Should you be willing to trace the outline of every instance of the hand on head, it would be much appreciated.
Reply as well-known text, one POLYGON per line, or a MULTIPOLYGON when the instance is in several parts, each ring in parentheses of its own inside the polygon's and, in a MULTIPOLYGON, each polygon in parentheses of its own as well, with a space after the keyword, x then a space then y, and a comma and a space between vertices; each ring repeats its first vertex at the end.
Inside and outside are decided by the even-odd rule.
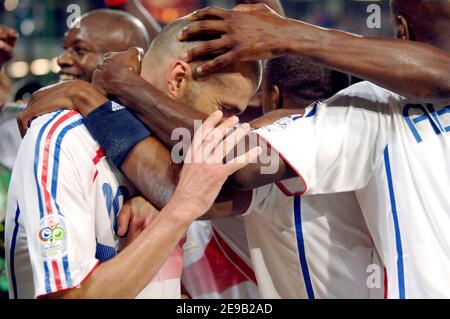
POLYGON ((224 160, 229 150, 233 150, 236 145, 247 135, 250 130, 250 126, 246 123, 235 129, 233 129, 238 122, 238 117, 231 117, 216 127, 221 120, 223 116, 222 112, 218 111, 210 116, 196 132, 186 157, 177 187, 172 200, 183 204, 186 210, 193 213, 192 220, 195 220, 207 212, 214 202, 227 178, 237 171, 255 160, 261 151, 260 147, 253 148, 244 154, 226 162, 224 160))
POLYGON ((92 84, 101 92, 105 95, 115 95, 116 83, 125 83, 129 77, 139 75, 141 70, 141 64, 144 52, 142 48, 132 47, 128 51, 122 52, 113 52, 105 55, 103 61, 99 63, 93 75, 92 84))
POLYGON ((190 20, 199 22, 184 29, 177 38, 181 41, 187 41, 200 35, 209 34, 217 34, 218 38, 203 43, 185 54, 184 59, 188 62, 194 61, 215 52, 225 52, 220 55, 211 61, 201 65, 197 71, 202 74, 210 74, 232 63, 240 61, 251 61, 263 59, 268 59, 282 54, 286 50, 281 44, 286 41, 277 41, 280 37, 280 32, 278 26, 286 24, 287 20, 265 5, 261 4, 248 5, 243 4, 236 7, 232 10, 228 10, 215 7, 211 7, 199 10, 195 12, 190 16, 190 20))

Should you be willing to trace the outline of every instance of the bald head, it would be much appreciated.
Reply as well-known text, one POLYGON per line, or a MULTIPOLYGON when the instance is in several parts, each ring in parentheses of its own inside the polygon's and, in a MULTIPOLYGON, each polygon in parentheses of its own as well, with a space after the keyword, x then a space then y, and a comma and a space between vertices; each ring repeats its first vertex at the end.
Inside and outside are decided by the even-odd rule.
POLYGON ((449 51, 450 49, 450 0, 391 0, 391 9, 396 27, 396 31, 397 37, 427 43, 442 49, 449 51))
MULTIPOLYGON (((153 41, 143 60, 141 71, 141 76, 174 99, 183 100, 184 104, 189 105, 203 112, 208 114, 218 109, 222 110, 226 116, 239 114, 246 108, 250 99, 254 94, 261 81, 262 68, 260 62, 243 62, 235 63, 215 73, 200 78, 195 71, 200 62, 204 64, 205 60, 187 64, 182 58, 183 54, 208 39, 200 38, 187 42, 180 42, 176 36, 186 27, 195 22, 182 18, 166 26, 153 41)), ((210 60, 213 56, 205 58, 210 60)))
POLYGON ((90 36, 94 36, 99 48, 106 52, 117 51, 125 51, 132 47, 140 47, 146 50, 149 45, 149 37, 145 28, 142 22, 132 15, 123 11, 107 9, 100 9, 88 13, 80 17, 79 21, 82 29, 89 33, 90 36))
POLYGON ((64 47, 65 51, 58 57, 58 63, 61 68, 60 77, 61 81, 76 79, 91 81, 93 72, 98 64, 106 53, 125 51, 132 47, 140 47, 144 49, 148 48, 149 44, 149 38, 146 30, 143 24, 133 16, 125 12, 107 9, 103 9, 90 12, 80 17, 67 32, 64 39, 64 47))
MULTIPOLYGON (((144 60, 143 67, 154 68, 155 63, 160 69, 163 65, 167 66, 177 59, 181 59, 182 55, 191 49, 196 47, 201 43, 209 39, 206 37, 198 38, 191 41, 184 41, 182 42, 177 39, 178 34, 185 28, 195 23, 184 18, 182 18, 164 27, 157 37, 153 41, 144 60)), ((259 86, 259 84, 262 72, 261 64, 258 62, 247 62, 239 64, 240 67, 248 68, 253 75, 255 80, 259 86)), ((207 56, 202 60, 190 63, 191 69, 194 70, 201 64, 214 57, 214 55, 207 56)), ((221 70, 222 73, 229 72, 237 66, 235 65, 221 70)))

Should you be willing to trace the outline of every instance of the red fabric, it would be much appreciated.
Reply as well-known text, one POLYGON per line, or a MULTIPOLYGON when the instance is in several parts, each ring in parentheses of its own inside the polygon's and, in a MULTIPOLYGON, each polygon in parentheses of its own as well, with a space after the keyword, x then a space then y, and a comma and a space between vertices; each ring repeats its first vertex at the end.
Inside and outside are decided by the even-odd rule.
POLYGON ((128 2, 128 0, 105 0, 105 4, 110 7, 119 6, 128 2))

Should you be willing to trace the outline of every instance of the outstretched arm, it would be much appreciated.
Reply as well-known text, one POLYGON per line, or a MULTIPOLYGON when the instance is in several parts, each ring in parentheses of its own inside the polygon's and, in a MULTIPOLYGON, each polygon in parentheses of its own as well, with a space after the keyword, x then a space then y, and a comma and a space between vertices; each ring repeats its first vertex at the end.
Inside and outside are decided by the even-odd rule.
POLYGON ((185 40, 203 33, 222 33, 219 41, 204 43, 188 52, 185 60, 193 61, 210 52, 224 50, 224 54, 199 67, 204 74, 212 72, 233 62, 266 59, 286 54, 295 54, 307 57, 330 68, 368 80, 407 97, 428 99, 433 98, 450 98, 450 54, 426 44, 404 40, 365 37, 336 30, 325 29, 296 20, 286 19, 264 5, 242 5, 232 10, 216 8, 208 8, 197 11, 190 19, 202 21, 189 27, 181 33, 179 40, 185 40))
POLYGON ((282 16, 285 16, 284 8, 283 7, 280 0, 236 0, 236 5, 245 4, 255 4, 259 3, 264 4, 266 5, 277 13, 282 16))

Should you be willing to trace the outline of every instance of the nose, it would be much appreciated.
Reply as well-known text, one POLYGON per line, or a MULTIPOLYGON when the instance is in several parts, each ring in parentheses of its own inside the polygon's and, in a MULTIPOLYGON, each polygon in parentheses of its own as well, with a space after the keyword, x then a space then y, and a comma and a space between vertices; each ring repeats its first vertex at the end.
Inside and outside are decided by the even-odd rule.
POLYGON ((58 64, 61 68, 68 67, 72 66, 74 63, 70 50, 66 50, 58 56, 57 61, 58 64))

